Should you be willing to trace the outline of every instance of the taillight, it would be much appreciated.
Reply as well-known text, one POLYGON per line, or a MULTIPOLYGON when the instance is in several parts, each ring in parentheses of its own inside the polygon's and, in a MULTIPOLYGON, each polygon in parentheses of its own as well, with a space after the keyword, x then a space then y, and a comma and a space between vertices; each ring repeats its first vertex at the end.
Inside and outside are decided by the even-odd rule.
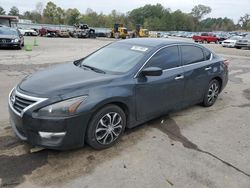
POLYGON ((229 66, 229 61, 228 60, 224 60, 224 62, 223 62, 226 67, 228 68, 229 66))

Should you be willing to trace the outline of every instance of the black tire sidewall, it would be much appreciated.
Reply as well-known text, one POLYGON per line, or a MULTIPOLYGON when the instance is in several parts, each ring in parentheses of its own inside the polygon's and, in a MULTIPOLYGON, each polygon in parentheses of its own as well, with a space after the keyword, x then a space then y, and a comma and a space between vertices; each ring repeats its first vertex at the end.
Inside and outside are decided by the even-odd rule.
POLYGON ((210 88, 212 84, 216 83, 219 88, 220 91, 221 86, 218 80, 214 79, 210 81, 204 96, 203 103, 203 104, 205 107, 209 107, 213 105, 217 100, 218 97, 216 99, 216 100, 215 100, 211 103, 208 102, 208 98, 207 95, 208 97, 209 88, 210 88))
POLYGON ((121 137, 125 129, 126 125, 126 116, 124 112, 121 108, 116 105, 109 105, 102 108, 93 115, 89 124, 88 125, 86 132, 86 140, 89 145, 93 148, 98 150, 108 148, 116 144, 121 137), (99 121, 105 114, 109 113, 110 112, 115 112, 119 114, 122 118, 122 130, 120 134, 116 140, 111 143, 107 145, 103 145, 98 142, 95 135, 96 127, 99 121))

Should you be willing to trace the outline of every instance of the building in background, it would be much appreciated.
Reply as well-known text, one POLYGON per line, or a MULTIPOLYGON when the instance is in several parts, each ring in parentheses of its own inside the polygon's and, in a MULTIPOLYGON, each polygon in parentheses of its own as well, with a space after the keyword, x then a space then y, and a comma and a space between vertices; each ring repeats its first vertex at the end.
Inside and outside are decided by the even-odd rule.
POLYGON ((17 24, 19 20, 18 16, 12 16, 0 15, 0 25, 2 25, 10 27, 17 27, 17 24))
POLYGON ((31 20, 25 19, 19 19, 19 23, 28 24, 32 24, 33 22, 31 20))

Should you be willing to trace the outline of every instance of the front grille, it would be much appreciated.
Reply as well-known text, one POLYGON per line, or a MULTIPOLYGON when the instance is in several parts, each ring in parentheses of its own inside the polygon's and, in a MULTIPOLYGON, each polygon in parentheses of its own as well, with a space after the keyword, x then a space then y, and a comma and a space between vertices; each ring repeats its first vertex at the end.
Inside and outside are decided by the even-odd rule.
POLYGON ((247 42, 249 41, 247 40, 238 40, 238 42, 248 43, 247 42))
POLYGON ((18 112, 20 113, 27 107, 31 105, 37 101, 35 101, 26 99, 17 95, 15 96, 15 100, 13 104, 13 108, 18 112))
POLYGON ((13 112, 15 112, 18 116, 22 117, 24 112, 28 109, 43 102, 47 100, 49 98, 40 98, 26 95, 19 92, 14 88, 10 93, 9 96, 9 105, 13 112))
POLYGON ((11 39, 0 39, 0 43, 10 43, 11 41, 11 39))

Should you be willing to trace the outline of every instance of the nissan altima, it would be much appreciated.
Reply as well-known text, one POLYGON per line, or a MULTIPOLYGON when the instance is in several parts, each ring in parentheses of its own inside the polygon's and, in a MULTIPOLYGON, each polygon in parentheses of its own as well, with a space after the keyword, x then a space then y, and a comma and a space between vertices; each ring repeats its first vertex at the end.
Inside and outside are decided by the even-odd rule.
POLYGON ((110 44, 83 58, 70 63, 62 64, 37 72, 25 78, 16 86, 12 90, 9 95, 9 108, 10 120, 13 130, 19 138, 33 145, 52 149, 63 150, 81 147, 86 143, 96 149, 103 149, 112 146, 120 139, 125 128, 131 128, 157 117, 195 104, 202 104, 206 107, 213 106, 219 94, 226 85, 228 80, 228 62, 223 59, 208 49, 198 44, 165 39, 127 39, 110 44))

